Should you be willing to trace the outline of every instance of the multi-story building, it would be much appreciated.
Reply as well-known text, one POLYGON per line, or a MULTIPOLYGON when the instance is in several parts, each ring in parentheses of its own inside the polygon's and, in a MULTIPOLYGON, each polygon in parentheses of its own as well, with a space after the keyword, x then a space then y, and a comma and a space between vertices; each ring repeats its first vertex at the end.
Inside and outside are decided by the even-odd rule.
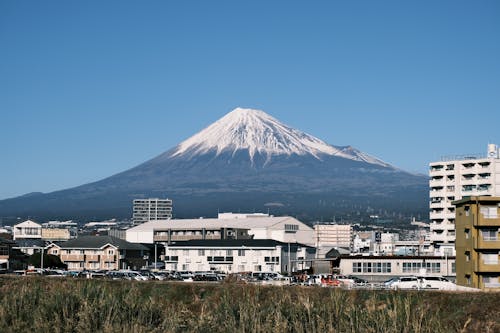
POLYGON ((13 232, 13 240, 28 239, 42 239, 42 225, 30 220, 25 221, 18 224, 14 225, 13 232))
POLYGON ((166 269, 186 271, 219 271, 230 273, 257 271, 268 272, 294 272, 298 270, 309 269, 315 256, 315 248, 299 243, 285 243, 268 239, 239 239, 237 240, 195 240, 176 242, 166 247, 164 260, 166 269))
POLYGON ((314 245, 313 229, 304 223, 292 217, 287 216, 279 217, 270 216, 266 217, 252 217, 241 217, 214 219, 216 218, 198 219, 179 219, 151 221, 131 228, 126 231, 126 240, 130 242, 147 244, 160 243, 168 244, 173 241, 182 240, 205 239, 245 239, 249 238, 260 239, 271 239, 287 243, 302 243, 310 246, 314 245))
POLYGON ((461 199, 465 196, 500 196, 500 153, 497 145, 489 144, 487 155, 470 155, 447 157, 438 162, 430 163, 429 180, 430 192, 430 240, 435 250, 435 255, 454 255, 455 247, 455 208, 452 202, 461 199))
POLYGON ((139 269, 145 265, 149 249, 140 244, 135 244, 110 236, 84 236, 59 244, 53 243, 47 246, 47 253, 53 255, 59 256, 62 262, 68 265, 68 270, 116 270, 122 268, 129 268, 139 269))
POLYGON ((500 208, 500 197, 478 196, 470 196, 454 202, 457 211, 456 220, 456 264, 457 284, 468 287, 478 288, 488 290, 500 290, 500 208))
POLYGON ((172 199, 146 198, 148 199, 135 199, 133 202, 133 221, 134 225, 136 225, 155 220, 167 220, 172 218, 172 199))
POLYGON ((334 247, 339 248, 337 247, 345 248, 351 250, 353 246, 353 229, 351 225, 347 224, 346 225, 336 224, 319 223, 314 225, 314 235, 315 245, 318 251, 318 257, 323 257, 330 249, 334 247))

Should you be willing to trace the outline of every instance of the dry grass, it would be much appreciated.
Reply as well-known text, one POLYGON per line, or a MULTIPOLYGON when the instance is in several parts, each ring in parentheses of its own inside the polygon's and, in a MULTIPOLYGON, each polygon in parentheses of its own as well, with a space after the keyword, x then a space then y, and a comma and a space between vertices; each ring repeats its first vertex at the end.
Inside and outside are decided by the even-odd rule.
POLYGON ((150 282, 144 283, 120 281, 80 280, 53 280, 46 278, 0 278, 0 332, 215 332, 304 332, 313 333, 336 332, 433 332, 500 332, 500 294, 468 293, 352 291, 322 288, 288 287, 265 287, 253 285, 229 284, 193 284, 150 282))

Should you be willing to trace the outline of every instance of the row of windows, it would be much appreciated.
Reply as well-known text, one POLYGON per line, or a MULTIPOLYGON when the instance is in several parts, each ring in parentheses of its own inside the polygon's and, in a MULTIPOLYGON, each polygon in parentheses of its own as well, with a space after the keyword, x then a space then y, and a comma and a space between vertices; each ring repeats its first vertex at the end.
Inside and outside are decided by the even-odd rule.
POLYGON ((353 273, 391 273, 391 263, 389 262, 353 262, 352 265, 352 269, 353 273))
POLYGON ((285 231, 298 231, 299 229, 299 225, 289 224, 285 224, 285 231))
MULTIPOLYGON (((238 256, 246 256, 247 252, 249 251, 257 256, 260 256, 263 250, 247 250, 243 249, 233 250, 212 250, 199 249, 193 251, 197 251, 199 257, 200 256, 204 256, 208 254, 212 256, 221 255, 225 254, 227 256, 233 256, 236 252, 238 256)), ((185 256, 189 256, 190 254, 190 250, 185 249, 187 250, 182 250, 182 254, 185 256)), ((172 254, 178 254, 178 250, 176 249, 169 249, 169 253, 172 254)), ((275 251, 269 250, 265 250, 269 252, 266 253, 272 254, 276 252, 275 251)))
MULTIPOLYGON (((98 255, 103 254, 112 255, 116 254, 114 249, 109 249, 104 252, 100 250, 61 250, 61 254, 72 255, 85 255, 83 254, 90 255, 98 255)), ((57 254, 59 250, 56 249, 52 250, 52 254, 57 254)))
POLYGON ((428 273, 440 273, 441 271, 441 264, 438 262, 424 262, 426 263, 418 262, 404 262, 402 267, 403 267, 402 271, 404 272, 402 273, 420 273, 421 268, 422 269, 426 269, 427 274, 428 273))

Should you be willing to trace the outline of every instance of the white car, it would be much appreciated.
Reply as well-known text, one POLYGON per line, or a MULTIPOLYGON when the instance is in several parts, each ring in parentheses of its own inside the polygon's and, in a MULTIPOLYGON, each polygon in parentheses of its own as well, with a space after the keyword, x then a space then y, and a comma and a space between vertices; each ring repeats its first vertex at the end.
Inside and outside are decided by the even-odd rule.
POLYGON ((419 278, 421 282, 421 288, 431 289, 448 290, 456 290, 456 284, 450 281, 443 277, 435 276, 421 276, 419 278))
POLYGON ((456 290, 456 285, 443 277, 435 276, 408 276, 397 278, 388 285, 389 288, 394 289, 427 289, 450 290, 456 290))
POLYGON ((421 286, 419 278, 415 276, 404 276, 393 280, 388 286, 389 288, 394 289, 419 289, 421 286))

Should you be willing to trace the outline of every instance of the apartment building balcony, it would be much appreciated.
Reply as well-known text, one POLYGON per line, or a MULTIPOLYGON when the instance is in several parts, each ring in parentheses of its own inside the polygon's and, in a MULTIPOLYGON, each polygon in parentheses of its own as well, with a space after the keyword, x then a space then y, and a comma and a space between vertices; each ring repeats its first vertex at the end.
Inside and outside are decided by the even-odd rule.
POLYGON ((114 255, 104 255, 102 256, 101 257, 102 261, 107 262, 116 262, 116 256, 114 255))
POLYGON ((95 254, 93 255, 85 255, 85 261, 90 262, 99 262, 100 260, 100 255, 95 254))
POLYGON ((85 260, 85 256, 82 254, 61 254, 60 259, 61 257, 61 261, 66 262, 78 262, 83 261, 85 260))
POLYGON ((444 199, 441 201, 431 201, 430 203, 430 207, 431 209, 442 208, 442 209, 447 208, 447 204, 445 200, 444 199))
POLYGON ((153 237, 153 241, 156 242, 167 242, 169 239, 168 235, 154 235, 153 237))
MULTIPOLYGON (((178 235, 172 234, 171 236, 171 240, 174 241, 194 240, 197 239, 203 239, 203 235, 198 235, 192 234, 194 235, 178 235)), ((220 239, 220 238, 221 237, 217 238, 220 239)))
POLYGON ((431 169, 429 173, 430 176, 432 177, 443 176, 450 172, 448 171, 443 168, 439 169, 431 169))
POLYGON ((448 212, 444 214, 444 217, 449 220, 454 220, 456 216, 456 213, 454 212, 448 212))
POLYGON ((442 212, 432 212, 429 214, 429 218, 432 220, 437 220, 435 219, 444 220, 445 216, 446 215, 442 212))
POLYGON ((480 273, 495 273, 499 272, 500 274, 500 263, 492 264, 487 264, 480 260, 475 263, 474 271, 480 273))
POLYGON ((488 250, 500 250, 500 239, 489 240, 485 240, 481 237, 479 238, 474 239, 474 247, 475 249, 488 250))
POLYGON ((474 226, 485 226, 498 227, 500 224, 500 215, 497 215, 497 217, 490 217, 486 216, 486 218, 483 214, 479 214, 477 218, 478 219, 473 219, 474 226))
POLYGON ((442 178, 434 179, 434 178, 429 181, 429 186, 432 187, 444 186, 445 185, 445 181, 444 178, 442 178))

